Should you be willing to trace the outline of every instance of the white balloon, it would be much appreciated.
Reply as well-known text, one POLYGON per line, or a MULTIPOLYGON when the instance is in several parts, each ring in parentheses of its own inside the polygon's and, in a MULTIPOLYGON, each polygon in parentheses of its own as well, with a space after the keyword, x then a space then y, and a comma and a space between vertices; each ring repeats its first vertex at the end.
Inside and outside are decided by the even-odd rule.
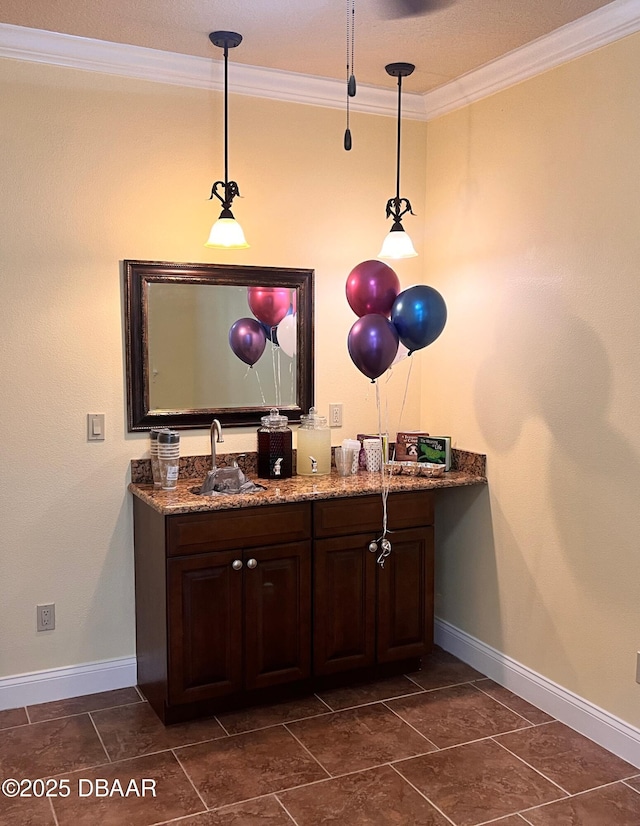
POLYGON ((409 351, 407 347, 401 342, 399 342, 398 349, 395 358, 390 366, 392 367, 405 359, 408 355, 409 351))
POLYGON ((278 343, 284 353, 291 357, 295 357, 297 350, 297 314, 287 314, 280 322, 277 328, 277 333, 278 343))

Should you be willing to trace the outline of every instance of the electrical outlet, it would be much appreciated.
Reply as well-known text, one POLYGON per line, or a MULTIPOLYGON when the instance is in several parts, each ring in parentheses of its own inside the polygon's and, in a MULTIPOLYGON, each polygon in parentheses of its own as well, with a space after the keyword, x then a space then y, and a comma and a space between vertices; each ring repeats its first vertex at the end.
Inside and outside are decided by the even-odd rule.
POLYGON ((329 427, 342 427, 342 411, 343 407, 342 403, 334 403, 329 405, 329 427))
POLYGON ((640 683, 640 651, 637 652, 636 673, 636 682, 640 683))
POLYGON ((37 631, 49 631, 55 629, 55 604, 51 604, 37 605, 37 631))

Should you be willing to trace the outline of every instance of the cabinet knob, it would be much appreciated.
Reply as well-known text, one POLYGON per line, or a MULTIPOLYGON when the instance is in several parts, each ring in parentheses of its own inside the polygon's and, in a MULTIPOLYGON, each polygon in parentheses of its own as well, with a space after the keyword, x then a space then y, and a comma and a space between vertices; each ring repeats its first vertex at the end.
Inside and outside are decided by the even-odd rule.
POLYGON ((257 560, 254 558, 252 558, 247 561, 247 567, 251 569, 253 569, 257 567, 257 560))
POLYGON ((237 559, 232 562, 232 568, 237 571, 238 571, 243 567, 243 563, 241 559, 237 559))

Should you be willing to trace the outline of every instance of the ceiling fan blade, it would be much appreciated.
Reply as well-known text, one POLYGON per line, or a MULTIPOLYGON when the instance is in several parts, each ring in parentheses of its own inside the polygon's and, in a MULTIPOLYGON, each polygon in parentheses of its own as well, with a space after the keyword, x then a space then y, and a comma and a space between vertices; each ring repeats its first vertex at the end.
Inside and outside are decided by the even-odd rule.
POLYGON ((455 0, 382 0, 383 15, 390 19, 397 19, 421 16, 451 4, 455 0))

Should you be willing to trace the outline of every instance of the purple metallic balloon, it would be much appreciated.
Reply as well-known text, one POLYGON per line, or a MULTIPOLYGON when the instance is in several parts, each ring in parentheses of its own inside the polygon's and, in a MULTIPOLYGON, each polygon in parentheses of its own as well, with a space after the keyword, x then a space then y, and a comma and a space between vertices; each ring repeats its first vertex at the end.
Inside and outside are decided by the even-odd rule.
POLYGON ((250 366, 256 363, 263 354, 266 344, 266 337, 264 329, 258 320, 251 318, 241 318, 232 325, 229 331, 229 343, 232 350, 237 357, 250 366))
POLYGON ((348 334, 348 348, 351 359, 359 370, 373 381, 385 372, 392 363, 397 353, 399 341, 397 331, 390 321, 378 314, 367 314, 356 321, 348 334))
POLYGON ((346 287, 346 297, 351 308, 359 317, 375 313, 389 318, 394 301, 400 291, 400 281, 394 270, 382 261, 376 260, 367 260, 354 267, 347 278, 346 287))

